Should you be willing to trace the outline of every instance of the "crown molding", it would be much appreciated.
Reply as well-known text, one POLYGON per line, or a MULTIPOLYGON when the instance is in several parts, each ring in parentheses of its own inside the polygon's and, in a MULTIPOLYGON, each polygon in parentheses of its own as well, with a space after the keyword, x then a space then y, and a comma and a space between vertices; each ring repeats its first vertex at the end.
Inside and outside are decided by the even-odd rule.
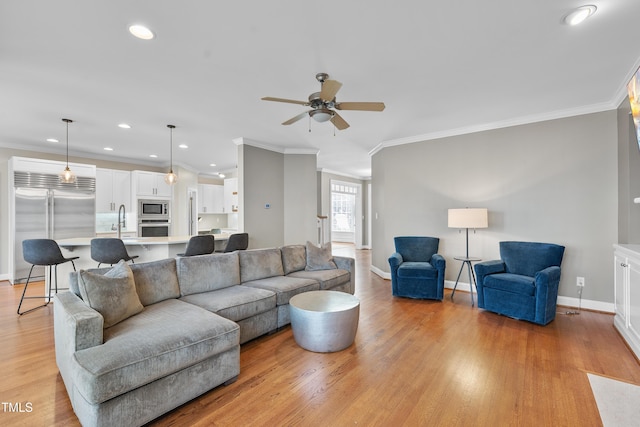
POLYGON ((371 180, 370 176, 365 177, 361 176, 358 176, 337 171, 324 168, 319 168, 318 167, 317 172, 323 173, 327 173, 339 176, 341 176, 364 181, 371 180))
POLYGON ((243 145, 247 145, 283 154, 294 154, 317 155, 319 152, 319 150, 314 148, 287 148, 280 146, 273 145, 258 141, 243 137, 233 139, 234 144, 238 146, 243 145))
POLYGON ((373 156, 384 148, 400 145, 434 140, 492 130, 523 125, 589 114, 618 109, 619 102, 617 103, 612 99, 611 101, 574 108, 543 113, 534 115, 524 116, 506 120, 441 131, 401 138, 384 141, 379 144, 370 151, 368 155, 373 156))

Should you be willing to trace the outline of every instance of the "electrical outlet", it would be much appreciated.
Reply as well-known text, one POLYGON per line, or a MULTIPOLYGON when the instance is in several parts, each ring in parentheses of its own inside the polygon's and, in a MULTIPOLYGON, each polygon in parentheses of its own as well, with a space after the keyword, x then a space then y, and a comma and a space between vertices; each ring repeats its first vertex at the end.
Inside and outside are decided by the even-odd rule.
POLYGON ((585 281, 584 277, 577 277, 577 286, 580 287, 584 287, 585 285, 585 281))

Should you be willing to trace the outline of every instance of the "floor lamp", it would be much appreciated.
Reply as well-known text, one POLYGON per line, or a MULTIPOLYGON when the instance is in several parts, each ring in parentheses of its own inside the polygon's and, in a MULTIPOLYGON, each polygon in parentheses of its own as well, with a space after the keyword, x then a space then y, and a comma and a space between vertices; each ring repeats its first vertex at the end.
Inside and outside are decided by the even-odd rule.
POLYGON ((463 261, 451 295, 452 300, 461 274, 466 264, 468 271, 472 306, 474 306, 473 291, 473 285, 475 285, 475 276, 472 267, 472 262, 476 261, 480 261, 480 258, 473 258, 469 256, 469 229, 488 228, 488 210, 485 208, 464 208, 460 209, 448 209, 448 228, 466 229, 466 255, 462 256, 454 257, 454 260, 463 261))

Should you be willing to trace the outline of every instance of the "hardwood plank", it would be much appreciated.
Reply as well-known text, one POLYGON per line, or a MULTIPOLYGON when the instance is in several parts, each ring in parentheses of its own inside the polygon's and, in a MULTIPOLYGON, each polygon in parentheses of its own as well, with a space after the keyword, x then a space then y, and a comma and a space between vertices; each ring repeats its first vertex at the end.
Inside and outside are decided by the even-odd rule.
MULTIPOLYGON (((503 317, 471 307, 467 292, 457 291, 453 302, 446 296, 443 302, 411 300, 391 297, 390 283, 369 272, 370 253, 334 243, 334 253, 356 255, 356 295, 361 299, 361 316, 355 344, 342 352, 321 354, 306 351, 296 345, 289 327, 241 346, 241 374, 234 384, 217 388, 152 422, 153 426, 326 425, 445 425, 449 426, 542 425, 602 425, 590 387, 586 371, 640 385, 640 365, 614 328, 612 315, 585 311, 575 316, 558 314, 555 321, 544 327, 503 317)), ((0 286, 0 319, 3 325, 0 352, 0 370, 4 374, 0 386, 0 399, 4 402, 31 402, 34 409, 29 413, 12 413, 5 411, 0 415, 1 425, 78 425, 55 363, 53 335, 53 307, 49 306, 22 316, 15 313, 22 288, 2 282, 0 286)), ((34 287, 34 294, 43 291, 34 287)))

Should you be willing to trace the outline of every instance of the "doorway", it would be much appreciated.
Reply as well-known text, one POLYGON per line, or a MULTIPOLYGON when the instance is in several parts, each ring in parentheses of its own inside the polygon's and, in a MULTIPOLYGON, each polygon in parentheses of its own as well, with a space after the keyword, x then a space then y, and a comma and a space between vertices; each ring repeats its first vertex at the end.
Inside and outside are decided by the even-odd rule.
POLYGON ((362 204, 361 185, 359 184, 335 180, 331 180, 331 215, 330 219, 331 229, 331 241, 355 243, 357 249, 362 247, 362 204))

